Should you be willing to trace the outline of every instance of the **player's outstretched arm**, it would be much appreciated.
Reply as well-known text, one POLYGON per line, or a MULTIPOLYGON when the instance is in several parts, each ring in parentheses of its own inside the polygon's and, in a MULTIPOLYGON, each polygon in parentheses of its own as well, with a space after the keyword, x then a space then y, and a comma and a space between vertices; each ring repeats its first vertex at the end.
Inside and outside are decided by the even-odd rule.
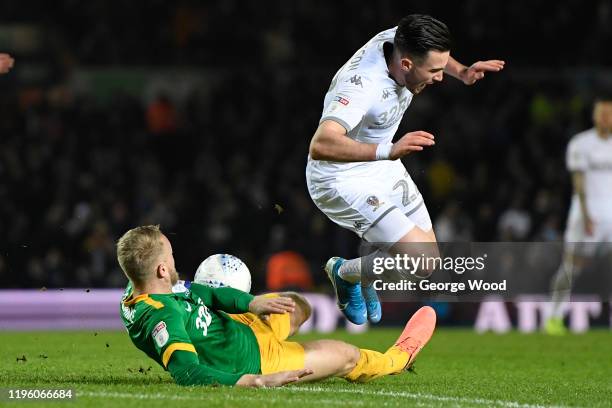
POLYGON ((0 53, 0 74, 4 74, 9 72, 9 71, 14 65, 14 59, 8 54, 4 53, 0 53))
POLYGON ((471 85, 483 78, 487 72, 499 72, 505 67, 505 61, 501 60, 495 60, 479 61, 468 67, 462 64, 450 56, 448 62, 444 70, 444 72, 460 80, 467 85, 471 85))
POLYGON ((219 384, 224 385, 233 385, 245 387, 278 387, 295 382, 304 377, 313 373, 311 369, 305 369, 289 371, 285 371, 267 375, 255 374, 246 374, 242 375, 230 373, 215 369, 204 364, 200 364, 196 354, 185 351, 175 351, 168 365, 168 370, 176 383, 183 386, 219 384))
POLYGON ((230 373, 215 369, 200 363, 196 354, 192 352, 179 350, 174 352, 171 357, 167 367, 169 372, 176 383, 183 386, 219 384, 224 385, 234 385, 238 383, 242 377, 238 374, 230 373))
POLYGON ((208 307, 230 313, 243 313, 250 312, 259 315, 290 313, 294 312, 295 308, 295 302, 292 298, 284 296, 277 297, 255 296, 245 292, 229 287, 214 288, 203 285, 192 283, 190 289, 204 300, 205 303, 208 307))
POLYGON ((313 373, 313 371, 309 369, 299 369, 301 370, 284 371, 276 373, 264 375, 256 375, 248 374, 241 377, 236 384, 237 386, 250 387, 278 387, 293 383, 304 377, 313 373))
POLYGON ((292 298, 281 296, 277 297, 255 296, 249 305, 249 310, 250 312, 260 316, 264 315, 273 314, 293 313, 295 310, 295 302, 292 298))
POLYGON ((371 161, 385 159, 395 160, 402 157, 412 152, 423 150, 423 147, 434 145, 433 135, 422 131, 412 132, 407 134, 395 144, 384 145, 361 143, 347 137, 346 129, 338 123, 332 120, 325 120, 319 126, 311 141, 309 153, 313 160, 323 160, 341 162, 354 162, 371 161))
POLYGON ((190 289, 204 300, 206 306, 229 313, 244 313, 249 312, 249 305, 254 298, 254 296, 248 293, 229 287, 214 288, 196 283, 192 283, 190 289))

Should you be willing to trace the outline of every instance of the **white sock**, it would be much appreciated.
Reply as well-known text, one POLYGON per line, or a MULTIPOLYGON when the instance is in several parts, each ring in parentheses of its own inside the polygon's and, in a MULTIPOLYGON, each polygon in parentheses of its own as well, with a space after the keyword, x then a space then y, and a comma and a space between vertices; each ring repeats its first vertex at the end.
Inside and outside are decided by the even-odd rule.
POLYGON ((356 258, 354 259, 346 260, 340 267, 338 271, 339 276, 344 280, 351 283, 359 283, 361 280, 361 258, 356 258))
POLYGON ((563 318, 563 311, 562 306, 569 301, 571 291, 572 281, 574 277, 573 274, 574 266, 571 262, 563 261, 553 279, 552 292, 552 305, 551 318, 563 318))

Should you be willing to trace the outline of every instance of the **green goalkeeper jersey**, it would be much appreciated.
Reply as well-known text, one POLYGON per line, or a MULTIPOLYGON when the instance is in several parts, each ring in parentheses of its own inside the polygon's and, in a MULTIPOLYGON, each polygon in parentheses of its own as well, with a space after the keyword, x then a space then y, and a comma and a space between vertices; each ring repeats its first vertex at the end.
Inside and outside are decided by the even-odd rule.
POLYGON ((258 344, 254 334, 249 327, 232 319, 226 313, 246 313, 253 296, 247 293, 227 287, 223 288, 213 288, 193 283, 187 291, 180 293, 132 295, 133 289, 130 282, 127 287, 121 302, 121 316, 130 337, 135 346, 144 352, 172 374, 177 383, 186 385, 219 383, 233 386, 243 374, 260 374, 260 354, 258 344))

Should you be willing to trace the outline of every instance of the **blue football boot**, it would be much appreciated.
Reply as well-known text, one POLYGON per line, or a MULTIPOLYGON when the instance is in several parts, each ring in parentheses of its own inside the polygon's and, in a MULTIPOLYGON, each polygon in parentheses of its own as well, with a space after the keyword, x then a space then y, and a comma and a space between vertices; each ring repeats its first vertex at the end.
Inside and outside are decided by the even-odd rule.
POLYGON ((367 316, 370 323, 377 323, 381 320, 382 314, 381 304, 377 295, 376 291, 372 285, 364 286, 361 287, 363 298, 364 298, 367 312, 367 316))
POLYGON ((341 278, 338 273, 340 266, 346 261, 342 258, 338 257, 332 257, 327 262, 325 266, 325 270, 334 288, 338 300, 337 303, 340 310, 350 322, 359 325, 365 324, 367 316, 366 304, 362 296, 361 285, 358 283, 353 284, 341 278))

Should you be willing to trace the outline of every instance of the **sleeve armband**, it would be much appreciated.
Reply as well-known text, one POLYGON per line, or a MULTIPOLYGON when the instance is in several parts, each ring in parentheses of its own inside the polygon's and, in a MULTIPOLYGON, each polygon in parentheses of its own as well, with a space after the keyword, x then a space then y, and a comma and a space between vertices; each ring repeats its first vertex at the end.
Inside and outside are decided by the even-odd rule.
POLYGON ((167 347, 163 353, 162 358, 163 367, 167 367, 170 359, 173 353, 178 350, 185 351, 189 351, 197 354, 197 353, 193 344, 187 343, 172 343, 167 347))

